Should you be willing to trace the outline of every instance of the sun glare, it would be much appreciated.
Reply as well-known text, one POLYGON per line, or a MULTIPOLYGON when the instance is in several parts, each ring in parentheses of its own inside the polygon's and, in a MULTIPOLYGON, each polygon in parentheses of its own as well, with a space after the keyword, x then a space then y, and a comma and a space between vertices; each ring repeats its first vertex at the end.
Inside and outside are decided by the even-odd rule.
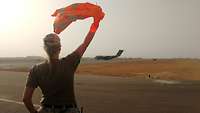
POLYGON ((19 21, 23 20, 24 16, 25 12, 26 14, 26 9, 25 11, 26 7, 25 0, 1 0, 0 5, 0 30, 4 30, 10 28, 8 27, 13 27, 17 24, 18 24, 19 21))

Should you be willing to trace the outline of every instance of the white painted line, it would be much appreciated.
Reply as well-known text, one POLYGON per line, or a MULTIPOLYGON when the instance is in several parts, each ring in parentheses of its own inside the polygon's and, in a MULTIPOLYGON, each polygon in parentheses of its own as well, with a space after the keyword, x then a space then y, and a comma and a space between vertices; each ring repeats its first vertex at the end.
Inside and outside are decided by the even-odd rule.
POLYGON ((165 80, 154 80, 154 82, 165 84, 179 84, 180 82, 179 81, 175 81, 165 80))
MULTIPOLYGON (((20 105, 24 105, 24 103, 19 101, 12 100, 1 98, 0 97, 0 101, 11 103, 19 104, 20 105)), ((34 104, 35 107, 40 107, 40 105, 34 104)))

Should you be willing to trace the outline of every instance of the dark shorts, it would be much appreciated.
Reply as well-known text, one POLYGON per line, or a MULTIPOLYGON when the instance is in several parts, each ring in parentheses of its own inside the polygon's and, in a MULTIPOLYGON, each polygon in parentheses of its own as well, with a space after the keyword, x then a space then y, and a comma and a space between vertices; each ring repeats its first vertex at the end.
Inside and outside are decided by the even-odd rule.
POLYGON ((80 113, 80 110, 77 108, 52 108, 44 107, 40 107, 38 111, 38 113, 80 113))

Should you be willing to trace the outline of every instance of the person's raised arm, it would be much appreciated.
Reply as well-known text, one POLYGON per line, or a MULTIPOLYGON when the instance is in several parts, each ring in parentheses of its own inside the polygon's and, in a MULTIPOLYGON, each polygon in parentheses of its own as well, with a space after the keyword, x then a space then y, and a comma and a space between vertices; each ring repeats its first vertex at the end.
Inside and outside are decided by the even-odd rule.
POLYGON ((81 56, 82 58, 82 56, 86 50, 93 38, 95 34, 97 29, 98 29, 100 20, 96 21, 91 25, 90 30, 85 38, 84 42, 74 51, 81 56))

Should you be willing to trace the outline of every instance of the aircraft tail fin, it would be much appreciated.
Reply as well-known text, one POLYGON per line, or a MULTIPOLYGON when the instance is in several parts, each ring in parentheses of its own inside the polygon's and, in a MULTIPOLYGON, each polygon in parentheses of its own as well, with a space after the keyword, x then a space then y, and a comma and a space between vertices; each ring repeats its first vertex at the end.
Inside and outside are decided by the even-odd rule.
POLYGON ((124 51, 125 50, 119 50, 117 54, 115 55, 117 56, 121 56, 124 51))

